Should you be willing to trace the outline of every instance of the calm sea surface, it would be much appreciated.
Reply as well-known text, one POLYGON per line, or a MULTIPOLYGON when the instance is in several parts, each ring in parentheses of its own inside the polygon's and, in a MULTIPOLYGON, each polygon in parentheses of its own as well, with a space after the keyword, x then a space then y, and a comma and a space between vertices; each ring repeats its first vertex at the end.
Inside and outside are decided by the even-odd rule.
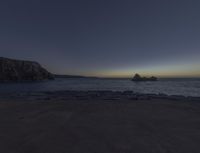
POLYGON ((127 79, 96 79, 80 78, 70 79, 66 78, 68 79, 58 79, 50 81, 46 81, 30 83, 27 82, 23 83, 0 83, 0 93, 32 92, 39 91, 49 91, 72 90, 81 90, 85 91, 90 90, 102 90, 123 91, 130 90, 135 92, 144 93, 162 93, 170 95, 176 95, 193 96, 200 97, 200 79, 160 79, 159 81, 155 82, 133 82, 127 79))

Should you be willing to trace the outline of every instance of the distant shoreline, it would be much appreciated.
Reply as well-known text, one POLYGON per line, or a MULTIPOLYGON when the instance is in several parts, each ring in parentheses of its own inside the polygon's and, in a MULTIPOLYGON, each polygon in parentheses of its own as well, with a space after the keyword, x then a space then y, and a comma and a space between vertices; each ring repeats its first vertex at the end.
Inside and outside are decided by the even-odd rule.
MULTIPOLYGON (((105 77, 91 76, 74 75, 66 75, 54 74, 55 78, 84 78, 99 79, 127 79, 131 80, 133 78, 129 77, 105 77)), ((187 80, 194 79, 200 79, 200 77, 159 77, 158 80, 169 79, 176 79, 174 80, 178 79, 182 79, 180 80, 185 79, 189 79, 187 80)))

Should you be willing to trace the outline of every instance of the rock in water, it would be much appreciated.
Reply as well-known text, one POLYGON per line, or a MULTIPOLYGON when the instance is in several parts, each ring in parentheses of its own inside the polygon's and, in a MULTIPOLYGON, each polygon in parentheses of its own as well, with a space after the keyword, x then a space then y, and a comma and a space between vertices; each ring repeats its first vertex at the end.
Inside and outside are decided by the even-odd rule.
POLYGON ((0 57, 0 81, 36 81, 48 79, 52 79, 55 77, 41 66, 40 64, 36 62, 28 61, 17 60, 0 57))
POLYGON ((143 77, 142 78, 139 74, 135 74, 135 75, 132 80, 133 81, 137 81, 135 82, 142 81, 157 81, 157 78, 153 76, 149 78, 143 77))

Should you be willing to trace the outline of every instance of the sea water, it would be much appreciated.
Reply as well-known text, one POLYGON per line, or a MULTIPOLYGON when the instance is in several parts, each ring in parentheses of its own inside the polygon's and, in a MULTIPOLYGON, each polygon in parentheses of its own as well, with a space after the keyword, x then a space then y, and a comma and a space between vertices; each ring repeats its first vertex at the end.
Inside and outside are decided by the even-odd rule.
POLYGON ((157 94, 161 93, 169 95, 176 95, 191 96, 200 97, 200 79, 159 79, 158 81, 152 82, 134 82, 129 79, 110 79, 88 78, 58 78, 58 79, 46 81, 37 82, 5 83, 0 83, 0 93, 8 93, 27 92, 50 91, 76 90, 80 91, 99 90, 125 91, 129 90, 134 92, 137 93, 150 93, 157 94))

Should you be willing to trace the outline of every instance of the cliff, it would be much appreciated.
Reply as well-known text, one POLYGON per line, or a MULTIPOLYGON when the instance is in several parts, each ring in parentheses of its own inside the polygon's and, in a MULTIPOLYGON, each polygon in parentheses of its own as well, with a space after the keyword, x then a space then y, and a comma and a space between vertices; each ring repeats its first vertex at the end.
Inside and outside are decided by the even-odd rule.
POLYGON ((0 57, 0 81, 35 81, 49 79, 53 79, 54 77, 54 76, 42 67, 39 63, 30 61, 17 60, 0 57))

